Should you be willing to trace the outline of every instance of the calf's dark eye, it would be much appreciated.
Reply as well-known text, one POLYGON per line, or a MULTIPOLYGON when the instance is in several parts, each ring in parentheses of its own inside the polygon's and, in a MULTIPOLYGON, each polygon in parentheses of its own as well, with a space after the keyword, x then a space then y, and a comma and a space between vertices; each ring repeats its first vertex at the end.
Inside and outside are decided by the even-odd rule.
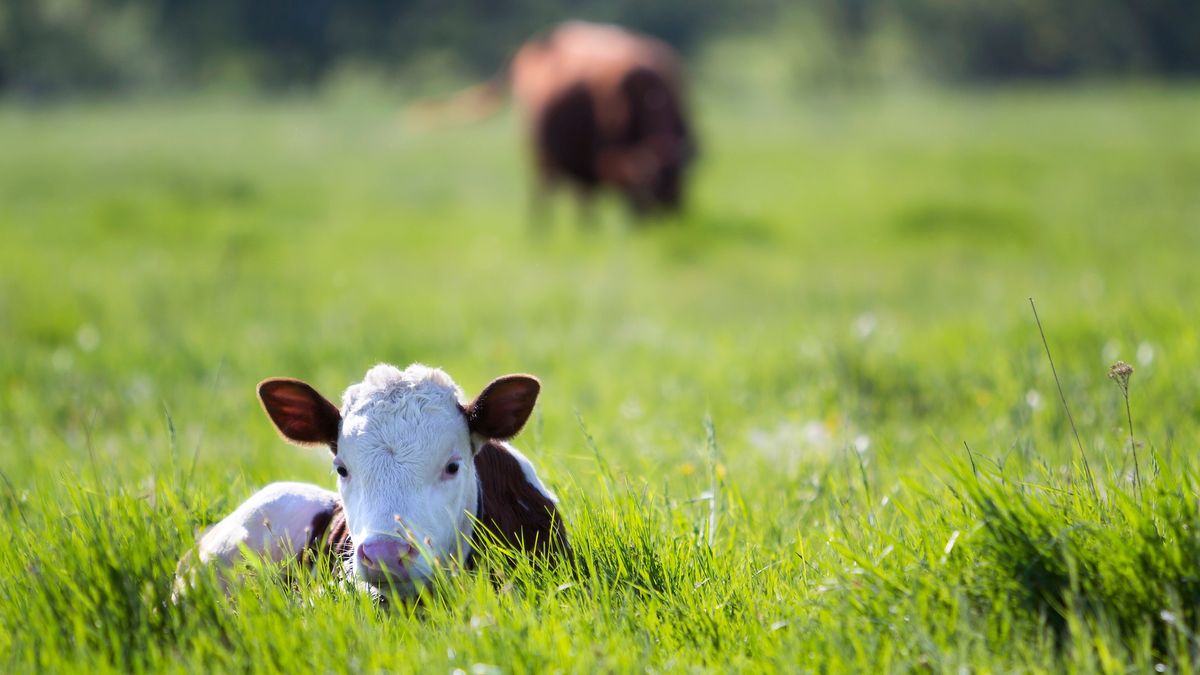
POLYGON ((348 477, 348 472, 345 466, 341 465, 337 465, 335 469, 338 475, 342 477, 348 477))
POLYGON ((446 473, 450 475, 454 475, 458 473, 460 466, 458 461, 452 461, 447 465, 445 469, 446 473))

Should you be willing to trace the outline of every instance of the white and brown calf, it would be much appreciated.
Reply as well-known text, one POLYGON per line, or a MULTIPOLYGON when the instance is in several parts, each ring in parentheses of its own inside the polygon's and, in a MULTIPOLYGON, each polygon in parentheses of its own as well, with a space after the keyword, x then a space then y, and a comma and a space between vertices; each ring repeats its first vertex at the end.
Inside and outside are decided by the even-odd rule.
POLYGON ((263 407, 283 438, 300 446, 328 446, 338 478, 338 492, 303 483, 275 483, 265 487, 199 538, 198 561, 228 567, 248 552, 278 563, 319 549, 331 553, 349 576, 376 590, 384 584, 408 593, 433 574, 437 565, 454 561, 468 563, 481 538, 475 528, 484 528, 491 539, 507 542, 528 552, 561 555, 569 551, 565 531, 556 508, 557 498, 542 484, 529 460, 505 441, 518 433, 530 415, 541 387, 537 379, 526 375, 510 375, 493 380, 473 401, 464 401, 461 391, 444 371, 415 364, 403 370, 381 363, 368 371, 363 381, 346 389, 340 410, 309 385, 298 380, 277 378, 262 381, 257 390, 263 407))

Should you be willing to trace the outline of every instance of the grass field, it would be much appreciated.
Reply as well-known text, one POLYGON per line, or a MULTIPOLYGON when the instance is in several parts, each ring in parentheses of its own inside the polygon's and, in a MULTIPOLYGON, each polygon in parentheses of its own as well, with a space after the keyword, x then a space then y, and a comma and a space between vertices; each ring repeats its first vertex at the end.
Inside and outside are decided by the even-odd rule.
POLYGON ((513 118, 419 135, 399 124, 396 106, 375 98, 262 101, 215 99, 0 109, 0 671, 665 671, 1033 671, 1186 672, 1199 666, 1200 585, 1200 89, 1146 87, 851 95, 775 101, 710 94, 701 98, 702 155, 687 216, 656 227, 632 228, 615 202, 604 206, 599 229, 582 232, 566 199, 551 231, 526 228, 527 181, 513 118), (385 612, 324 577, 289 587, 268 574, 249 575, 228 601, 206 584, 178 606, 168 602, 175 563, 197 532, 272 479, 334 484, 327 455, 283 445, 254 401, 254 383, 273 374, 305 378, 333 397, 378 361, 440 365, 472 392, 500 373, 531 371, 545 383, 535 420, 517 440, 562 499, 579 570, 509 569, 452 575, 423 602, 385 612), (1083 449, 1076 444, 1029 305, 1034 297, 1083 449), (1135 455, 1121 389, 1105 375, 1118 358, 1134 365, 1129 391, 1135 455))

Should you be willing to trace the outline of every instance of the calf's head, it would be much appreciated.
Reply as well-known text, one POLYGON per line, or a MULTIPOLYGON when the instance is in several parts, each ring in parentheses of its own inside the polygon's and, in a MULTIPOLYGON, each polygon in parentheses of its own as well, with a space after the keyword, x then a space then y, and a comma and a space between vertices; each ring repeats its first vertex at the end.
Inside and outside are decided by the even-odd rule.
POLYGON ((333 465, 354 550, 350 565, 354 576, 372 586, 390 583, 403 587, 428 579, 439 562, 468 552, 480 496, 474 456, 487 439, 506 440, 519 432, 531 413, 541 385, 529 375, 510 375, 493 380, 473 401, 463 400, 461 391, 443 371, 416 364, 404 370, 383 364, 372 367, 361 383, 350 386, 343 395, 340 410, 309 385, 296 379, 274 378, 261 382, 258 395, 270 419, 284 438, 300 446, 328 446, 333 455, 333 465))

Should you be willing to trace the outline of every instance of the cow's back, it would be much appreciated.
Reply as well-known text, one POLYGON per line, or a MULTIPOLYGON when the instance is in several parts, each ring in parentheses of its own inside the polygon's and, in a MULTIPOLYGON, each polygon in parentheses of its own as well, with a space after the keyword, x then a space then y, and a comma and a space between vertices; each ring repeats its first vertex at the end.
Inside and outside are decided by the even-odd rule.
POLYGON ((537 124, 543 114, 572 90, 581 86, 589 93, 601 134, 620 134, 630 114, 621 90, 623 81, 631 71, 644 70, 656 73, 674 90, 678 88, 680 66, 672 50, 657 39, 631 33, 617 26, 569 21, 542 38, 529 41, 515 54, 510 69, 513 96, 530 124, 537 124))

